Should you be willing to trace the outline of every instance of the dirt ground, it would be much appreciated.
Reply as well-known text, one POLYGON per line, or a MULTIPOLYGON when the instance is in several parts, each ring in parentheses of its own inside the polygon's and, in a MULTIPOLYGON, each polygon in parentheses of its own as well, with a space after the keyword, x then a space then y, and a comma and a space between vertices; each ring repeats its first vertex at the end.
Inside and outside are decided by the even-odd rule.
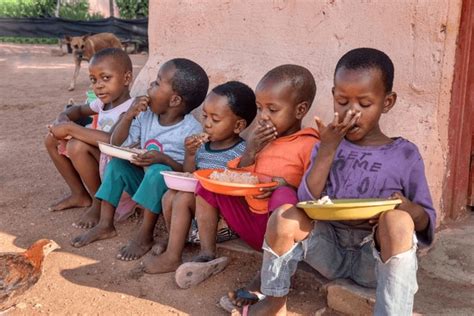
MULTIPOLYGON (((46 125, 51 122, 71 97, 78 101, 85 101, 85 92, 88 87, 87 64, 83 65, 74 93, 66 91, 74 69, 71 55, 52 57, 49 50, 54 47, 0 44, 0 51, 0 215, 0 252, 21 251, 37 239, 48 238, 55 240, 63 248, 47 257, 43 276, 36 286, 22 296, 11 315, 63 314, 97 314, 226 315, 217 305, 218 299, 229 290, 243 286, 259 268, 260 257, 223 250, 219 251, 231 257, 232 261, 224 272, 189 290, 179 289, 175 283, 173 273, 161 275, 137 275, 130 272, 139 262, 123 262, 115 259, 116 252, 129 238, 139 223, 137 219, 118 224, 118 237, 109 240, 97 242, 80 249, 73 248, 69 243, 71 238, 83 231, 70 226, 82 213, 84 209, 75 209, 54 213, 48 212, 48 206, 68 193, 68 188, 51 163, 43 146, 43 139, 46 134, 46 125)), ((297 282, 290 295, 289 310, 291 315, 308 315, 325 306, 324 301, 308 278, 297 282)), ((147 55, 132 55, 135 77, 146 62, 147 55)), ((185 252, 192 253, 197 249, 188 247, 185 252)))

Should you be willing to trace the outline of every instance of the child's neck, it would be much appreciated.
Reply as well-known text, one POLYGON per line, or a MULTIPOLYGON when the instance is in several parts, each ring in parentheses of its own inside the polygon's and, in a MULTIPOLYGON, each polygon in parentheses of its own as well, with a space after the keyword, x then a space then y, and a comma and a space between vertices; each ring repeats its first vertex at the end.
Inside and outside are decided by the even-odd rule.
POLYGON ((282 137, 291 135, 295 133, 296 133, 301 130, 301 121, 296 121, 294 125, 289 128, 284 132, 283 132, 277 136, 280 137, 282 137))
POLYGON ((376 129, 375 131, 371 132, 370 132, 361 139, 356 141, 352 141, 345 138, 350 142, 359 146, 380 146, 388 144, 394 141, 393 140, 393 139, 385 135, 380 129, 376 129))
POLYGON ((171 126, 176 124, 182 121, 183 120, 185 115, 183 114, 177 114, 172 111, 168 111, 167 113, 163 113, 159 115, 158 116, 158 120, 161 126, 171 126))
POLYGON ((118 98, 114 100, 110 103, 104 105, 104 109, 107 110, 114 108, 119 105, 130 99, 130 94, 128 90, 127 90, 118 97, 118 98))
POLYGON ((239 135, 234 135, 234 136, 223 140, 217 141, 211 141, 209 144, 210 149, 215 150, 222 150, 230 148, 234 146, 239 142, 241 141, 241 139, 239 135))

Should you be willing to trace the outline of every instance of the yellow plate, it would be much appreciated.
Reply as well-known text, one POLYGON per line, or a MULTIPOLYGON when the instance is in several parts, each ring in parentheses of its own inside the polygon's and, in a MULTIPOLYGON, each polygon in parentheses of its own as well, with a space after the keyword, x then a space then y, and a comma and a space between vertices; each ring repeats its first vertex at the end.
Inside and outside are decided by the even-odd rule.
POLYGON ((396 205, 403 202, 399 199, 390 200, 384 199, 336 199, 331 201, 335 204, 325 204, 321 205, 314 201, 306 201, 298 203, 297 207, 302 208, 310 218, 318 220, 355 220, 368 219, 373 217, 384 211, 394 209, 396 205))

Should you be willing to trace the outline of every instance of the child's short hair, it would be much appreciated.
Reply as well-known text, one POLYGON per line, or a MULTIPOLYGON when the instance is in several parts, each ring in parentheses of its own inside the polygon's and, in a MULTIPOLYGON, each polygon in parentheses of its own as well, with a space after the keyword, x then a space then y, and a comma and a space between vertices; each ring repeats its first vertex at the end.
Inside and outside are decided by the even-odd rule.
POLYGON ((302 66, 290 64, 286 64, 277 67, 267 72, 257 85, 257 89, 263 84, 267 82, 288 82, 295 91, 296 93, 296 103, 307 101, 310 107, 314 99, 316 92, 316 84, 313 76, 309 70, 302 66))
POLYGON ((183 98, 185 105, 185 114, 189 113, 200 105, 206 97, 209 85, 209 80, 207 75, 203 68, 193 61, 183 58, 176 58, 166 62, 173 65, 176 70, 172 79, 172 89, 183 98))
POLYGON ((126 52, 119 48, 108 48, 101 50, 93 55, 90 61, 90 64, 94 64, 102 61, 107 58, 112 58, 116 63, 120 64, 123 68, 124 72, 130 71, 132 72, 133 70, 132 63, 130 58, 126 52))
POLYGON ((388 55, 379 50, 371 48, 357 48, 348 52, 341 57, 336 66, 335 73, 341 68, 350 70, 367 69, 379 69, 381 73, 386 94, 387 93, 392 91, 394 75, 394 66, 388 55))
POLYGON ((242 118, 246 120, 247 126, 249 126, 255 117, 257 112, 256 103, 256 99, 255 95, 253 91, 250 87, 243 83, 236 81, 230 81, 223 84, 219 85, 212 89, 212 92, 218 95, 227 97, 229 105, 233 113, 242 118))

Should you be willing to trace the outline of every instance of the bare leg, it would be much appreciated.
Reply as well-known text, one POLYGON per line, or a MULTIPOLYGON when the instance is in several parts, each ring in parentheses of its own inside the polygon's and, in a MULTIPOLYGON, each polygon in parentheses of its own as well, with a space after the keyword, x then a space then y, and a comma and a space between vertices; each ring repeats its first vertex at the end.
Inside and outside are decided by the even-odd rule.
POLYGON ((413 240, 414 224, 412 218, 407 212, 399 210, 392 210, 383 213, 379 219, 379 225, 376 234, 376 241, 380 247, 382 260, 385 262, 391 257, 409 250, 412 246, 413 240))
POLYGON ((219 217, 219 210, 215 208, 208 203, 200 196, 196 196, 196 209, 195 214, 199 229, 199 232, 201 248, 199 256, 215 257, 216 253, 216 243, 217 225, 219 217))
MULTIPOLYGON (((273 212, 268 222, 265 239, 270 248, 278 255, 280 256, 288 252, 295 243, 303 240, 308 236, 313 227, 313 223, 306 215, 303 211, 291 205, 284 205, 273 212)), ((266 298, 252 306, 249 310, 249 315, 286 315, 286 306, 287 296, 277 297, 267 296, 266 298)))
POLYGON ((159 214, 152 213, 150 210, 146 209, 145 208, 143 221, 136 235, 131 239, 127 245, 122 248, 117 256, 118 259, 126 261, 135 260, 141 257, 145 254, 152 248, 153 244, 153 234, 156 223, 158 219, 159 214))
POLYGON ((173 202, 178 191, 172 189, 168 189, 165 193, 162 198, 162 204, 163 214, 165 221, 166 227, 168 232, 170 231, 171 219, 172 214, 173 202))
POLYGON ((84 233, 72 239, 71 244, 77 248, 82 247, 88 244, 98 240, 106 239, 111 238, 117 235, 113 222, 114 219, 115 207, 111 204, 106 201, 101 201, 101 211, 100 220, 98 224, 91 229, 84 233))
POLYGON ((195 198, 193 193, 183 192, 178 192, 175 196, 172 206, 172 210, 169 233, 169 241, 165 252, 158 256, 150 257, 145 260, 144 264, 145 272, 150 273, 162 273, 173 272, 179 267, 182 262, 182 254, 194 212, 195 204, 195 198))
POLYGON ((49 155, 55 166, 66 182, 71 191, 71 195, 64 199, 52 205, 49 209, 52 211, 57 211, 77 207, 85 207, 91 205, 91 197, 84 186, 78 173, 75 169, 69 158, 63 155, 59 154, 57 148, 58 142, 49 132, 45 139, 45 145, 49 155))
POLYGON ((98 148, 81 141, 72 138, 68 143, 67 148, 70 157, 75 169, 79 174, 89 193, 93 198, 93 202, 90 208, 85 213, 79 221, 73 224, 75 227, 84 228, 91 228, 96 225, 99 220, 100 214, 100 201, 95 198, 95 195, 101 183, 99 169, 100 152, 98 148))

